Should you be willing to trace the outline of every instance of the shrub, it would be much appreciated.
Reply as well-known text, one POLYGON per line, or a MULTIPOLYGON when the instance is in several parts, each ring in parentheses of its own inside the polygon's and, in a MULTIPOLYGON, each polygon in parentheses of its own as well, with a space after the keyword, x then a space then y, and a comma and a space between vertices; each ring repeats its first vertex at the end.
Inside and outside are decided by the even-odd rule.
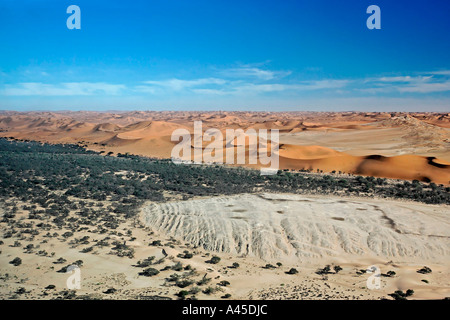
POLYGON ((114 288, 110 288, 108 289, 102 293, 106 294, 114 294, 117 290, 114 288))
POLYGON ((205 274, 203 278, 197 282, 197 285, 200 285, 198 286, 203 285, 209 283, 211 280, 211 278, 207 278, 207 274, 205 274))
POLYGON ((56 264, 61 264, 67 262, 67 260, 62 257, 61 257, 57 259, 58 260, 52 263, 56 264))
POLYGON ((184 288, 189 286, 193 284, 193 281, 192 280, 184 279, 185 280, 180 280, 176 282, 176 285, 181 288, 184 288))
POLYGON ((149 277, 154 276, 160 273, 157 269, 153 268, 146 268, 148 269, 144 269, 143 272, 140 272, 139 275, 145 276, 149 277))
POLYGON ((200 288, 196 287, 193 287, 193 288, 189 290, 189 293, 193 295, 194 295, 200 292, 201 291, 200 288))
POLYGON ((147 258, 142 261, 138 261, 136 265, 136 267, 139 267, 144 268, 149 266, 152 265, 153 261, 155 258, 155 256, 151 256, 147 258))
POLYGON ((153 241, 150 245, 153 246, 162 246, 161 240, 157 240, 153 241))
POLYGON ((291 268, 290 270, 286 272, 286 274, 290 274, 293 275, 298 273, 298 270, 294 268, 291 268))
POLYGON ((81 250, 82 253, 87 253, 93 251, 93 247, 88 247, 81 250))
POLYGON ((178 262, 171 267, 173 269, 171 270, 178 271, 182 271, 183 267, 182 263, 180 262, 178 262))
POLYGON ((399 290, 398 290, 391 294, 388 295, 392 297, 396 300, 406 300, 406 298, 413 295, 414 293, 415 292, 411 289, 408 289, 405 294, 403 291, 399 290))
POLYGON ((343 270, 341 269, 343 268, 338 265, 336 265, 335 267, 334 265, 334 270, 336 274, 340 272, 339 271, 343 270))
POLYGON ((424 267, 418 270, 417 269, 417 273, 426 274, 433 272, 432 271, 429 267, 425 266, 424 267))
POLYGON ((392 277, 396 275, 396 272, 392 271, 388 271, 385 275, 385 276, 390 277, 392 277))
POLYGON ((221 260, 221 258, 217 256, 213 256, 210 260, 206 261, 206 263, 215 264, 219 263, 221 260))
POLYGON ((191 259, 193 257, 193 253, 188 252, 190 251, 185 250, 182 255, 182 253, 181 253, 177 255, 177 257, 185 259, 191 259))
POLYGON ((216 289, 218 288, 208 287, 206 289, 202 291, 205 294, 209 295, 214 293, 218 290, 216 289))
POLYGON ((325 274, 329 274, 331 269, 329 265, 325 266, 324 268, 320 269, 319 268, 316 272, 316 274, 322 275, 325 274))
POLYGON ((18 266, 22 264, 22 259, 18 257, 15 258, 11 261, 8 263, 15 265, 13 266, 18 266))
POLYGON ((181 291, 176 294, 181 300, 184 300, 189 293, 188 291, 184 290, 181 291))

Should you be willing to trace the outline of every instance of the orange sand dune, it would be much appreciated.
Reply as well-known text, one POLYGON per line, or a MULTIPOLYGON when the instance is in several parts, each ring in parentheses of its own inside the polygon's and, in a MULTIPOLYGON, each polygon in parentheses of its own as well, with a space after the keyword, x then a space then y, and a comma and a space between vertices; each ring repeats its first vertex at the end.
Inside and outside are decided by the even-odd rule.
POLYGON ((316 159, 332 157, 340 156, 342 153, 329 148, 318 146, 301 146, 285 144, 281 144, 279 148, 279 155, 282 157, 292 159, 303 159, 301 160, 310 159, 316 159))
POLYGON ((338 171, 354 174, 371 176, 410 180, 417 180, 427 182, 431 181, 440 184, 450 184, 450 165, 441 164, 439 160, 420 156, 410 155, 387 157, 376 155, 361 157, 343 154, 338 156, 332 156, 320 159, 292 159, 280 156, 280 167, 285 168, 294 169, 321 170, 325 172, 338 171))
POLYGON ((110 132, 115 132, 120 130, 121 128, 120 126, 110 123, 102 123, 98 125, 94 128, 95 131, 110 132))

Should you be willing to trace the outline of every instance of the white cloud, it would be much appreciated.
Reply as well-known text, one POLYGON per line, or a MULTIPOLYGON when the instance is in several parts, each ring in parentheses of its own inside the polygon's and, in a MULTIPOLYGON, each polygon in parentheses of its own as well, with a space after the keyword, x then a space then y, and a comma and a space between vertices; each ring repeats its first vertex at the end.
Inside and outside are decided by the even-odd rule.
POLYGON ((308 91, 326 89, 332 89, 341 88, 347 85, 348 81, 346 80, 321 80, 319 81, 307 81, 296 84, 245 84, 234 89, 237 91, 243 93, 253 92, 254 93, 267 92, 282 91, 286 91, 290 90, 295 91, 308 91))
POLYGON ((290 82, 275 80, 276 72, 264 70, 254 66, 246 66, 232 69, 235 75, 241 74, 242 78, 233 79, 225 78, 208 77, 192 79, 180 79, 174 78, 159 80, 150 80, 128 87, 122 84, 113 84, 102 82, 67 82, 55 84, 50 84, 39 82, 24 82, 13 84, 4 84, 0 89, 0 95, 5 96, 90 96, 97 95, 124 96, 131 97, 137 93, 144 95, 151 95, 156 98, 164 96, 168 98, 172 95, 178 97, 184 94, 198 95, 199 99, 209 96, 229 96, 261 98, 267 98, 269 93, 287 93, 291 95, 297 93, 299 98, 301 93, 317 91, 316 96, 320 97, 320 93, 333 94, 340 96, 359 96, 363 93, 373 95, 387 96, 394 93, 411 94, 425 94, 450 91, 450 71, 443 70, 432 73, 417 73, 413 75, 384 76, 367 78, 351 79, 328 79, 290 82), (257 79, 248 78, 253 77, 257 79))
POLYGON ((441 92, 450 91, 450 81, 446 81, 442 82, 434 82, 426 83, 428 82, 420 83, 416 83, 412 84, 402 87, 398 87, 397 90, 401 92, 418 93, 424 93, 441 92))
POLYGON ((396 77, 383 77, 372 79, 367 80, 369 81, 373 81, 390 82, 411 82, 412 79, 414 79, 410 76, 398 76, 396 77))
POLYGON ((281 78, 292 73, 289 71, 278 71, 264 70, 256 67, 246 66, 242 66, 244 67, 232 68, 221 71, 221 74, 227 77, 234 78, 255 78, 261 80, 271 80, 275 78, 281 78))
MULTIPOLYGON (((154 81, 146 81, 143 83, 153 86, 160 87, 175 91, 180 91, 189 88, 207 85, 224 85, 227 81, 222 79, 214 78, 204 78, 189 80, 185 80, 173 78, 173 79, 154 81)), ((141 89, 144 89, 145 86, 140 86, 141 89)))
POLYGON ((439 72, 432 75, 426 74, 415 76, 399 76, 389 77, 369 78, 364 81, 365 85, 369 84, 369 86, 364 88, 360 88, 359 91, 373 93, 401 92, 402 93, 426 93, 450 91, 450 79, 448 79, 446 71, 437 71, 439 72))
POLYGON ((438 75, 450 75, 450 70, 441 70, 439 71, 435 71, 429 72, 429 74, 438 75))
POLYGON ((28 82, 24 83, 20 83, 12 85, 7 83, 0 92, 0 94, 7 96, 81 96, 99 94, 112 95, 116 95, 126 88, 124 85, 118 84, 111 84, 99 82, 100 83, 78 82, 72 82, 56 84, 46 84, 38 82, 28 82))
POLYGON ((289 91, 308 91, 326 89, 336 89, 341 88, 347 85, 349 81, 345 80, 323 80, 319 81, 307 81, 297 84, 283 84, 279 83, 263 84, 257 84, 239 81, 232 82, 226 87, 215 89, 198 88, 191 91, 199 94, 230 95, 246 95, 250 94, 255 95, 263 93, 289 91))
POLYGON ((229 92, 219 89, 204 89, 200 88, 198 89, 194 89, 191 91, 198 94, 215 95, 224 95, 229 94, 229 92))

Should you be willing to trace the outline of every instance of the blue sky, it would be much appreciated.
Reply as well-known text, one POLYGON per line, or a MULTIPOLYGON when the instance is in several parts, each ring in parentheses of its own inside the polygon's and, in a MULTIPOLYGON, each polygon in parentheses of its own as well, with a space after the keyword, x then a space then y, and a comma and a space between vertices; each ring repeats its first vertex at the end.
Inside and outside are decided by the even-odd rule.
POLYGON ((71 0, 35 1, 0 0, 0 110, 260 110, 281 111, 285 110, 450 111, 450 3, 444 0, 412 1, 347 0, 343 1, 270 1, 198 0, 98 1, 71 0), (73 3, 81 8, 81 30, 68 30, 66 8, 73 3), (366 8, 373 3, 381 8, 381 30, 368 30, 366 8))

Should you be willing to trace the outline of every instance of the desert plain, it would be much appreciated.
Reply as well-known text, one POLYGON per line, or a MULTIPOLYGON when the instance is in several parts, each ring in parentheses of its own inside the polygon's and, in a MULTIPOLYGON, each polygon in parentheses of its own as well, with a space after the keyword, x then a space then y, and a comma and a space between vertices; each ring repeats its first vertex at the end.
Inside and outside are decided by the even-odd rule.
MULTIPOLYGON (((83 212, 101 212, 106 215, 117 216, 118 202, 136 196, 124 194, 96 199, 89 192, 82 197, 63 190, 47 188, 46 192, 74 205, 61 217, 71 223, 52 220, 44 214, 49 205, 45 200, 31 208, 33 198, 3 197, 0 206, 2 240, 0 244, 0 297, 4 299, 338 299, 401 299, 409 289, 408 299, 443 299, 450 296, 450 235, 448 198, 450 181, 450 113, 290 112, 161 112, 147 111, 123 112, 22 112, 4 111, 0 113, 0 136, 15 143, 34 141, 51 145, 75 145, 107 158, 117 158, 133 161, 132 155, 156 160, 170 159, 175 142, 170 140, 173 131, 181 128, 192 132, 194 121, 202 121, 204 129, 279 129, 279 146, 280 172, 286 184, 290 183, 291 175, 305 175, 306 179, 335 179, 347 187, 346 178, 379 182, 379 186, 406 186, 409 197, 352 190, 350 194, 290 188, 287 192, 280 187, 268 190, 262 185, 228 194, 181 194, 172 185, 170 191, 161 189, 164 199, 145 199, 135 209, 136 215, 118 219, 111 228, 106 218, 83 222, 83 212), (64 267, 75 263, 81 268, 81 289, 68 290, 66 282, 69 275, 64 267), (439 202, 411 198, 413 190, 426 189, 430 198, 436 187, 443 196, 439 202), (379 269, 380 288, 368 288, 368 279, 375 274, 367 271, 373 265, 379 269), (36 214, 46 223, 35 224, 36 214), (24 232, 36 227, 44 232, 24 232)), ((132 169, 107 173, 125 180, 136 179, 136 184, 152 178, 152 173, 136 177, 132 169)), ((6 168, 6 152, 1 158, 6 176, 16 173, 6 168)), ((236 148, 236 142, 223 140, 223 148, 236 148)), ((46 177, 28 178, 23 181, 34 180, 38 187, 46 177)), ((244 165, 249 171, 259 166, 244 165)))

